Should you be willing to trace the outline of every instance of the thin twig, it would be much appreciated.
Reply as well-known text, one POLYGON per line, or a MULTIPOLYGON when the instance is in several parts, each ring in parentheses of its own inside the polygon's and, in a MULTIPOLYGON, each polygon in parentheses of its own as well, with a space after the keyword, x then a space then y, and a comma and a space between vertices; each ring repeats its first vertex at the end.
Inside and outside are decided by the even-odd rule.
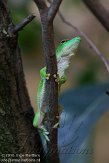
POLYGON ((18 24, 12 29, 11 30, 10 32, 14 34, 17 33, 23 29, 23 27, 24 27, 32 21, 35 17, 35 15, 30 15, 27 17, 18 24))
POLYGON ((109 64, 107 60, 104 56, 102 52, 101 54, 101 52, 96 46, 93 42, 93 41, 90 40, 86 34, 77 27, 73 25, 73 24, 66 20, 60 11, 59 10, 59 15, 62 21, 67 25, 72 28, 77 32, 78 32, 78 34, 84 38, 88 44, 96 53, 100 58, 101 60, 104 64, 109 74, 109 64))

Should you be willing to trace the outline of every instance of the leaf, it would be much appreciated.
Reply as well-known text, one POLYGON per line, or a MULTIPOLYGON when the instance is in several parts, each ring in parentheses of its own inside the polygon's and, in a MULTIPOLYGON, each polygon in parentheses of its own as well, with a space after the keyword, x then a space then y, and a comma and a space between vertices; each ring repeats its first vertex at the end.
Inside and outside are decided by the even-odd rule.
MULTIPOLYGON (((61 97, 61 102, 64 106, 64 111, 61 116, 61 122, 58 134, 58 145, 60 152, 60 159, 62 163, 72 163, 76 156, 78 157, 80 154, 82 148, 87 148, 87 146, 85 147, 83 143, 88 139, 88 137, 91 133, 92 129, 101 116, 109 109, 109 96, 105 93, 108 88, 109 88, 109 84, 106 84, 102 85, 90 86, 68 91, 64 93, 61 97)), ((82 159, 80 162, 82 163, 82 159)))

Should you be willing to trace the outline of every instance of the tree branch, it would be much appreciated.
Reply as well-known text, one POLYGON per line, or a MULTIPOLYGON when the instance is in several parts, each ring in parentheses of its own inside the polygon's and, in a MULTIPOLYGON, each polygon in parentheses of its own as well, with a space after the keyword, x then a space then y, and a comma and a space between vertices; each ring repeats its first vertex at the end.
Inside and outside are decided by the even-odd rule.
POLYGON ((13 34, 17 33, 23 29, 23 27, 24 27, 32 21, 35 17, 35 15, 30 15, 27 17, 14 27, 11 29, 10 30, 11 33, 13 34))
POLYGON ((93 41, 90 40, 87 35, 83 32, 77 27, 75 26, 65 19, 61 12, 59 10, 59 15, 62 21, 67 25, 72 28, 81 36, 85 39, 88 44, 96 53, 104 64, 109 74, 109 64, 107 60, 104 56, 102 52, 101 54, 101 52, 96 46, 93 42, 93 41))
POLYGON ((100 22, 105 28, 108 32, 109 30, 109 12, 103 7, 105 6, 101 6, 103 5, 97 0, 83 0, 83 1, 86 5, 92 12, 100 22))
POLYGON ((45 92, 46 92, 45 96, 47 106, 46 106, 48 109, 45 115, 45 117, 43 121, 43 125, 46 126, 48 133, 49 131, 49 135, 50 143, 49 141, 47 145, 48 147, 48 153, 46 156, 48 155, 49 159, 50 162, 55 163, 59 163, 58 149, 57 140, 57 129, 53 129, 53 127, 57 122, 57 115, 59 115, 58 110, 58 83, 55 82, 54 75, 55 73, 57 76, 57 62, 55 52, 54 35, 53 24, 53 20, 59 7, 62 0, 54 0, 51 4, 50 8, 47 7, 44 1, 36 0, 34 0, 39 9, 41 19, 42 29, 42 39, 43 43, 45 60, 46 68, 46 72, 49 73, 50 73, 50 80, 46 81, 45 88, 45 92), (42 2, 42 6, 41 8, 41 4, 42 2))
POLYGON ((63 0, 53 0, 53 3, 52 1, 48 12, 48 21, 52 21, 54 18, 57 12, 62 1, 63 0))
POLYGON ((11 37, 7 37, 7 32, 6 30, 3 34, 3 29, 7 30, 9 26, 12 22, 9 12, 7 2, 7 0, 0 0, 0 155, 1 153, 14 154, 20 154, 18 153, 25 154, 39 153, 43 156, 43 148, 40 141, 39 135, 37 129, 32 128, 32 123, 34 114, 33 109, 31 105, 26 85, 23 69, 22 61, 19 48, 18 45, 18 39, 17 34, 16 34, 11 37), (25 137, 29 136, 29 140, 25 142, 25 141, 25 137), (24 142, 26 143, 25 145, 24 142), (42 146, 42 151, 41 149, 42 146))

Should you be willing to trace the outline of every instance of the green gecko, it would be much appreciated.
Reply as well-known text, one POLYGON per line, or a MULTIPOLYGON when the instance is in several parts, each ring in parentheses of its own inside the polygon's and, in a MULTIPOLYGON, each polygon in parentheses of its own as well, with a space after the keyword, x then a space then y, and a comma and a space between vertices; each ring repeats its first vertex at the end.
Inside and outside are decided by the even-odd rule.
MULTIPOLYGON (((58 82, 59 90, 60 90, 61 85, 65 83, 66 81, 65 71, 69 66, 71 56, 75 54, 77 50, 80 43, 81 39, 80 37, 76 37, 70 40, 65 40, 61 41, 61 42, 58 46, 56 50, 56 52, 57 66, 58 70, 57 75, 58 73, 58 77, 57 79, 56 74, 52 75, 54 76, 56 82, 58 82)), ((33 122, 33 126, 38 128, 39 130, 45 138, 45 139, 49 141, 48 134, 49 134, 46 129, 43 125, 42 122, 44 118, 45 113, 47 112, 45 104, 46 98, 45 96, 47 96, 45 91, 46 80, 49 80, 50 74, 46 74, 46 67, 45 67, 40 70, 41 81, 40 79, 40 81, 37 93, 37 110, 35 114, 33 122)))

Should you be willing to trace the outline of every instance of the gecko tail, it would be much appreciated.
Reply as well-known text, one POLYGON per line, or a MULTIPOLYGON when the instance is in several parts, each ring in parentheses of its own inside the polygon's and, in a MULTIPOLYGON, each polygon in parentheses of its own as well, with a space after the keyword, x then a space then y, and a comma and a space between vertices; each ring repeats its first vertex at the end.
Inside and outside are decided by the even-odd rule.
POLYGON ((47 142, 49 142, 50 141, 48 136, 49 134, 49 133, 46 129, 42 123, 43 119, 44 119, 44 115, 45 115, 43 112, 39 111, 38 110, 34 117, 33 122, 33 126, 38 129, 39 134, 41 138, 41 139, 44 149, 45 153, 47 150, 47 142))
POLYGON ((42 143, 44 150, 44 151, 46 154, 48 150, 47 143, 48 142, 50 141, 48 134, 49 136, 49 133, 44 126, 39 126, 38 128, 38 132, 39 132, 42 143))

